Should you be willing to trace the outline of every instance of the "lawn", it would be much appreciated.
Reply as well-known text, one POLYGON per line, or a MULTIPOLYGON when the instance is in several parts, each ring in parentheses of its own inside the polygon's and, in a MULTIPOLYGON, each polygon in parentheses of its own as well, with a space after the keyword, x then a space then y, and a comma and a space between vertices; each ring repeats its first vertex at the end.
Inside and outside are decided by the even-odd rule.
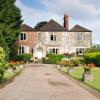
MULTIPOLYGON (((93 81, 89 81, 83 82, 86 84, 94 88, 99 91, 100 91, 100 68, 93 68, 91 71, 91 72, 93 76, 93 81)), ((76 67, 74 71, 70 73, 70 76, 74 77, 76 79, 81 81, 82 80, 82 76, 83 72, 84 71, 82 67, 76 67)), ((63 68, 63 71, 66 72, 67 72, 67 68, 63 68)))

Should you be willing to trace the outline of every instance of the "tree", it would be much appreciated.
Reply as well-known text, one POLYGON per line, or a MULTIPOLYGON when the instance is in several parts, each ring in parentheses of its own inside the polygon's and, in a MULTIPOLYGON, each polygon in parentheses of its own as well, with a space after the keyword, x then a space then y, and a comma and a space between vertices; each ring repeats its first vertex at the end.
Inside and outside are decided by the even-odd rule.
POLYGON ((1 30, 0 32, 0 48, 1 46, 4 50, 6 54, 6 55, 5 57, 7 61, 9 58, 8 56, 9 52, 10 51, 8 46, 6 42, 5 41, 4 35, 3 37, 1 30))
POLYGON ((34 28, 36 29, 40 29, 42 27, 46 24, 47 24, 47 21, 40 21, 42 22, 38 22, 34 28))
POLYGON ((94 45, 90 48, 88 48, 84 51, 87 53, 98 52, 100 52, 100 45, 94 45))
POLYGON ((8 46, 10 50, 10 55, 12 52, 12 43, 14 45, 16 41, 18 38, 18 34, 20 31, 20 26, 22 22, 21 17, 22 17, 20 11, 21 10, 17 7, 16 6, 15 4, 16 0, 0 0, 0 5, 1 3, 0 8, 0 30, 2 30, 2 34, 5 39, 5 41, 8 46))

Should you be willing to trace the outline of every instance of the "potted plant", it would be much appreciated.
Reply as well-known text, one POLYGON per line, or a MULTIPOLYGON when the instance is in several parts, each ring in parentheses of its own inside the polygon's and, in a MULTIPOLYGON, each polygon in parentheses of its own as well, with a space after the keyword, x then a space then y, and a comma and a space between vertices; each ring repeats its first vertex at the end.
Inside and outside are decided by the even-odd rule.
POLYGON ((91 69, 95 67, 95 64, 91 63, 92 64, 84 64, 83 69, 84 67, 83 80, 84 81, 93 80, 93 77, 91 73, 91 69))
POLYGON ((74 70, 74 65, 73 60, 69 60, 71 61, 68 61, 68 73, 67 71, 68 74, 74 70))

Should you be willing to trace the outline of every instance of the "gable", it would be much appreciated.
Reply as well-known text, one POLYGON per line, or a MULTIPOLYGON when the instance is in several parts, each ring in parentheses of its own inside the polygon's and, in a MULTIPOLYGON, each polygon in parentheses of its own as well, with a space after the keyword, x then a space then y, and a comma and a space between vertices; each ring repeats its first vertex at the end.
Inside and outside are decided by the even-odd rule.
POLYGON ((69 32, 92 32, 92 31, 79 25, 77 25, 73 27, 69 32))
POLYGON ((66 29, 58 23, 56 22, 52 19, 48 22, 48 23, 38 30, 41 31, 49 31, 47 32, 54 31, 52 32, 59 31, 57 32, 62 31, 66 31, 66 29))
POLYGON ((25 24, 21 25, 20 29, 22 30, 20 31, 35 31, 35 29, 25 24))

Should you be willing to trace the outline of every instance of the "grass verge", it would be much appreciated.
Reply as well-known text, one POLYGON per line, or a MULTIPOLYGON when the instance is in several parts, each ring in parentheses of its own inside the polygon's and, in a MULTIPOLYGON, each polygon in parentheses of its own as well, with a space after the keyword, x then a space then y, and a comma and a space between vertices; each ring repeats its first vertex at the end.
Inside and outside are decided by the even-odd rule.
MULTIPOLYGON (((84 83, 89 86, 99 91, 100 93, 100 68, 95 68, 91 70, 91 72, 93 76, 93 81, 85 81, 84 83)), ((78 80, 82 81, 82 77, 84 70, 82 67, 75 67, 74 71, 69 73, 70 76, 78 80)), ((69 68, 65 67, 61 69, 63 70, 62 71, 66 73, 67 73, 68 69, 69 68)))

